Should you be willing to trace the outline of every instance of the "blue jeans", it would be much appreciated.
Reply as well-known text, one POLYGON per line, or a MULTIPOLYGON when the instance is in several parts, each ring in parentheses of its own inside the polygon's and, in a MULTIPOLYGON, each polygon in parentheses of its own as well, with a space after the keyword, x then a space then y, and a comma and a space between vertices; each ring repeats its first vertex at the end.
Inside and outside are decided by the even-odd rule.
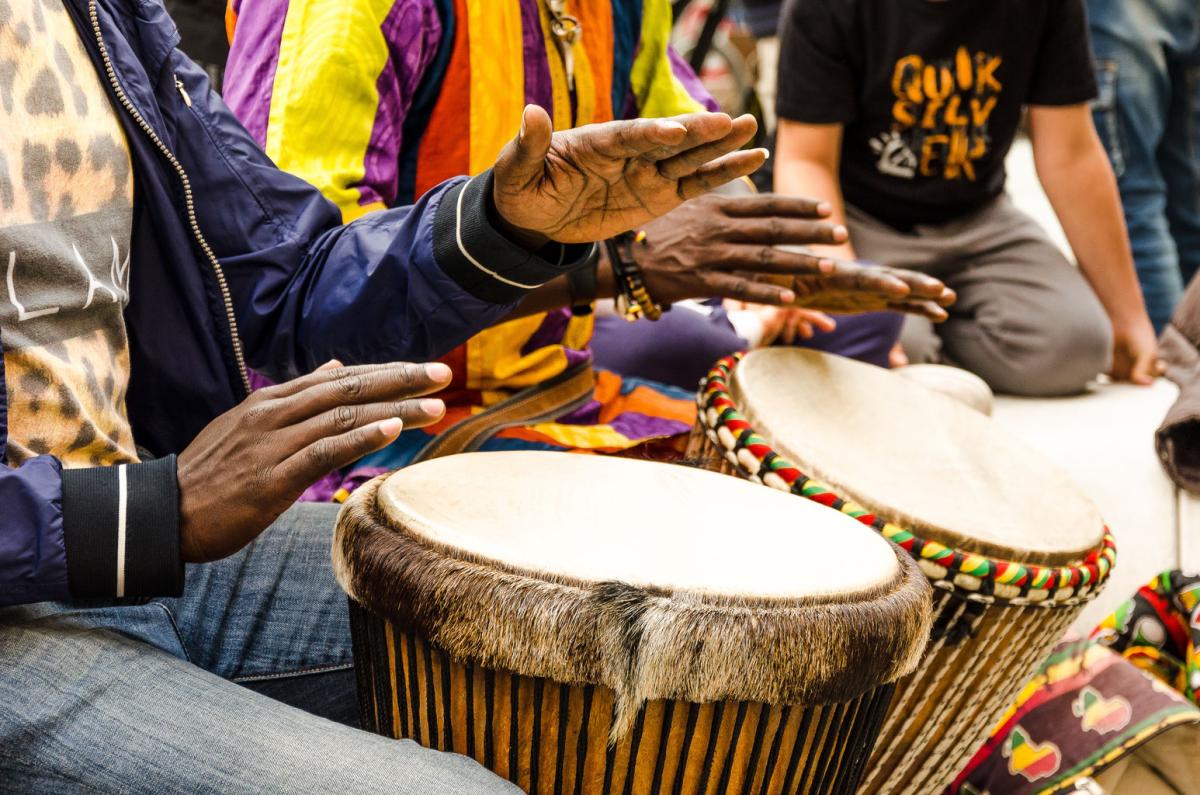
POLYGON ((1087 0, 1100 92, 1094 107, 1095 123, 1110 155, 1118 181, 1139 278, 1151 318, 1158 330, 1167 324, 1185 286, 1200 267, 1200 4, 1195 0, 1087 0))
POLYGON ((108 602, 30 605, 0 610, 0 792, 40 793, 111 792, 151 793, 318 792, 482 793, 519 791, 470 760, 369 734, 347 725, 358 723, 346 598, 333 579, 329 552, 336 505, 308 504, 293 507, 247 549, 225 561, 189 568, 184 597, 127 603, 108 602))

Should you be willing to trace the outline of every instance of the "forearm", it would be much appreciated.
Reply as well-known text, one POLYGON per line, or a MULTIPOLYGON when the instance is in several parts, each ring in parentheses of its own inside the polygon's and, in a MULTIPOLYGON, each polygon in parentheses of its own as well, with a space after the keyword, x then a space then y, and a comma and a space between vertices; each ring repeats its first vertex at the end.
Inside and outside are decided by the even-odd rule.
MULTIPOLYGON (((832 213, 826 220, 833 224, 846 225, 845 203, 837 176, 827 164, 800 158, 781 159, 775 167, 775 193, 791 196, 804 196, 828 202, 832 213)), ((852 243, 849 239, 841 245, 815 246, 809 247, 816 253, 841 259, 854 260, 856 256, 852 243)))
POLYGON ((1114 324, 1133 322, 1144 316, 1145 308, 1132 257, 1116 182, 1108 160, 1098 140, 1094 138, 1090 143, 1078 149, 1071 157, 1055 160, 1045 156, 1037 158, 1038 175, 1079 263, 1080 268, 1114 324))
MULTIPOLYGON (((512 320, 527 316, 556 310, 573 306, 567 277, 563 276, 555 279, 528 293, 505 320, 512 320)), ((596 299, 610 299, 615 297, 615 287, 605 248, 600 246, 597 266, 596 299)))

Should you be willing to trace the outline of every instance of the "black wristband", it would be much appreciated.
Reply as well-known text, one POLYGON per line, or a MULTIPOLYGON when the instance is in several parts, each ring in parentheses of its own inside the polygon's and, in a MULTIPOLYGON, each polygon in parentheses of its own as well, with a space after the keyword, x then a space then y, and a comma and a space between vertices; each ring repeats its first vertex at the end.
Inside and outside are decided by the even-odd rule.
POLYGON ((597 276, 599 256, 598 247, 594 247, 591 254, 586 260, 582 266, 570 272, 567 276, 568 293, 572 315, 579 317, 591 315, 593 311, 593 304, 597 296, 597 276))

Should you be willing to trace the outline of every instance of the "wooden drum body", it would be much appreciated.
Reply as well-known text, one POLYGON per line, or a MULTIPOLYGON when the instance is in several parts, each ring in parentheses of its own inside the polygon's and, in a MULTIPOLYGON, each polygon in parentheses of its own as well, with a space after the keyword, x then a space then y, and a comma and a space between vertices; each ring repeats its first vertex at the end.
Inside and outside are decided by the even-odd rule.
POLYGON ((934 587, 934 621, 929 644, 917 669, 900 681, 863 781, 864 793, 936 793, 949 784, 1089 599, 1099 592, 1115 561, 1115 543, 1093 505, 1065 475, 997 429, 989 419, 954 400, 880 368, 829 355, 795 349, 769 349, 723 359, 709 374, 698 397, 699 418, 688 453, 714 469, 805 497, 858 520, 909 552, 934 587))
POLYGON ((335 572, 351 598, 355 657, 365 726, 382 734, 471 757, 531 793, 853 793, 870 754, 895 682, 915 665, 929 633, 929 585, 912 561, 859 524, 838 514, 774 493, 708 472, 652 463, 547 453, 474 453, 429 461, 372 482, 354 494, 341 513, 334 548, 335 572), (812 546, 836 533, 839 553, 857 564, 849 575, 823 564, 812 546))

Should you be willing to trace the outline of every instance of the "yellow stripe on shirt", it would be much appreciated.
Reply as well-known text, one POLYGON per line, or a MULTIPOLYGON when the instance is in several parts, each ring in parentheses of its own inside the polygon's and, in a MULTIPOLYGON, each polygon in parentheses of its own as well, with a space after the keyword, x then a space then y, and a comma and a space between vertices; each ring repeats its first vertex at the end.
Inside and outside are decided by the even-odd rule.
POLYGON ((358 0, 352 3, 322 2, 318 0, 292 0, 289 4, 280 43, 267 128, 266 152, 282 170, 305 177, 338 205, 347 221, 381 207, 377 204, 360 206, 362 197, 357 187, 365 178, 365 160, 378 107, 377 79, 388 63, 389 49, 380 29, 395 0, 358 0))

